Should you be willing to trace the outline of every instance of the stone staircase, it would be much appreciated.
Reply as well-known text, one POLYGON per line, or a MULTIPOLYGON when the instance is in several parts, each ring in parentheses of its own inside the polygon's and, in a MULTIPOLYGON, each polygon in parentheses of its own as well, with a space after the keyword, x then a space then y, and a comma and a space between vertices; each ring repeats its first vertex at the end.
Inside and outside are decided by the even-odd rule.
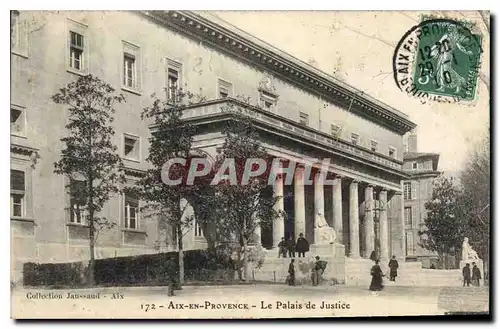
MULTIPOLYGON (((363 258, 352 258, 343 256, 344 249, 337 246, 325 247, 333 249, 323 250, 325 246, 320 249, 314 249, 307 253, 305 258, 295 257, 296 283, 310 284, 311 268, 315 261, 314 257, 319 254, 321 259, 328 262, 323 278, 326 284, 333 283, 369 287, 371 280, 370 270, 374 263, 370 260, 363 258)), ((399 267, 396 282, 389 281, 389 274, 388 261, 381 262, 380 265, 384 274, 384 285, 388 286, 459 287, 462 285, 461 269, 446 270, 422 268, 421 262, 406 262, 398 259, 399 267)), ((290 258, 278 258, 278 249, 266 250, 266 259, 260 268, 251 267, 250 274, 252 281, 284 283, 288 273, 290 258)))
MULTIPOLYGON (((345 265, 344 261, 345 257, 336 257, 327 252, 321 253, 314 251, 306 253, 306 258, 301 258, 295 257, 296 282, 311 284, 311 269, 315 261, 315 256, 319 254, 322 260, 327 261, 327 267, 322 278, 327 282, 334 282, 343 284, 345 282, 344 277, 345 265)), ((263 264, 260 268, 252 268, 250 272, 251 280, 265 282, 284 282, 288 274, 288 269, 290 262, 290 258, 278 258, 278 249, 266 250, 266 258, 263 264)), ((333 245, 331 248, 335 248, 333 245)), ((342 253, 344 252, 342 247, 342 253)))
MULTIPOLYGON (((386 276, 384 278, 384 284, 388 286, 394 285, 399 286, 418 286, 441 287, 454 287, 462 285, 461 270, 457 269, 451 270, 427 269, 422 268, 421 262, 406 262, 398 260, 399 266, 398 271, 398 275, 395 282, 389 281, 389 270, 387 262, 380 263, 383 272, 386 276)), ((361 259, 346 258, 346 285, 352 285, 369 286, 371 281, 370 269, 373 265, 372 260, 359 258, 361 259)))

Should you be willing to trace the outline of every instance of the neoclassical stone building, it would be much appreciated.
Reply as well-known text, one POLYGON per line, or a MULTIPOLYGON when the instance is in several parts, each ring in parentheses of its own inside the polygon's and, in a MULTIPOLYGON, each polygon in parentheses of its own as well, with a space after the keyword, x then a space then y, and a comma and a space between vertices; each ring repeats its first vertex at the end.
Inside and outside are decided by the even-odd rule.
MULTIPOLYGON (((175 11, 139 12, 58 12, 12 12, 11 95, 11 208, 12 268, 17 274, 25 260, 42 262, 88 259, 87 227, 77 210, 78 206, 65 192, 66 178, 53 174, 53 163, 59 159, 67 116, 65 108, 53 103, 50 97, 69 82, 84 74, 96 75, 111 84, 128 99, 116 107, 115 142, 125 162, 128 183, 132 184, 147 166, 149 127, 140 118, 141 110, 149 104, 152 92, 167 98, 175 97, 175 89, 181 87, 204 96, 206 100, 187 110, 184 117, 200 127, 195 146, 213 155, 223 140, 220 127, 233 116, 221 109, 229 105, 237 106, 252 115, 261 135, 261 143, 271 155, 302 164, 315 164, 311 159, 330 158, 329 177, 336 182, 332 185, 303 185, 300 165, 290 185, 277 180, 274 185, 275 194, 284 196, 276 206, 288 212, 288 220, 274 223, 272 230, 260 230, 260 243, 267 248, 274 248, 281 236, 295 236, 303 232, 314 245, 316 221, 318 213, 337 233, 337 241, 345 246, 346 256, 353 258, 368 257, 379 237, 381 257, 406 256, 403 215, 402 182, 409 177, 403 170, 403 135, 415 127, 405 114, 207 13, 175 11), (250 97, 250 103, 242 102, 238 96, 250 97)), ((175 248, 165 236, 166 230, 155 221, 141 217, 137 210, 139 205, 132 195, 120 195, 109 201, 102 213, 117 222, 117 228, 100 234, 97 251, 98 257, 144 253, 175 248)), ((186 248, 202 248, 206 245, 201 228, 195 223, 185 238, 186 248)))

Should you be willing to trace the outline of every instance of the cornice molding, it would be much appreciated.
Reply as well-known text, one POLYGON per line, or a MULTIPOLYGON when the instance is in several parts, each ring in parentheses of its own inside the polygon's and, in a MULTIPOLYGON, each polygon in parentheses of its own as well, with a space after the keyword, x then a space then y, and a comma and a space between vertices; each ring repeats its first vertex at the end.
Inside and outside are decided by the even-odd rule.
POLYGON ((10 148, 11 153, 12 153, 28 157, 30 157, 34 155, 34 153, 38 152, 38 149, 37 149, 30 147, 17 144, 12 144, 11 143, 10 148))
POLYGON ((275 49, 258 44, 248 38, 228 29, 213 21, 193 12, 187 11, 143 11, 142 13, 162 25, 211 45, 242 60, 253 64, 303 88, 321 96, 342 108, 349 108, 352 102, 351 111, 360 116, 376 122, 397 133, 403 134, 415 128, 416 124, 407 119, 405 114, 346 84, 325 73, 310 66, 291 56, 286 56, 275 49))
MULTIPOLYGON (((184 111, 188 111, 202 107, 213 106, 216 111, 209 111, 202 115, 187 116, 185 120, 196 125, 211 125, 215 123, 221 123, 228 120, 235 120, 242 115, 246 115, 247 112, 252 114, 250 117, 255 123, 258 129, 282 136, 291 140, 295 140, 302 144, 311 146, 331 152, 348 160, 353 160, 359 163, 399 176, 403 179, 409 178, 408 173, 402 171, 402 161, 372 151, 361 147, 352 145, 342 140, 334 138, 325 133, 306 126, 301 126, 296 122, 233 98, 226 98, 224 99, 213 100, 191 105, 186 107, 184 111), (231 103, 239 107, 250 111, 243 112, 226 110, 222 112, 225 103, 231 103), (379 162, 369 157, 375 157, 383 162, 379 162), (303 132, 299 134, 297 131, 299 129, 303 132), (327 143, 328 139, 332 143, 327 143)), ((157 128, 154 124, 148 127, 153 131, 157 128)))
POLYGON ((140 178, 144 177, 144 176, 146 172, 145 170, 141 170, 128 167, 124 167, 124 172, 126 176, 131 177, 140 178))

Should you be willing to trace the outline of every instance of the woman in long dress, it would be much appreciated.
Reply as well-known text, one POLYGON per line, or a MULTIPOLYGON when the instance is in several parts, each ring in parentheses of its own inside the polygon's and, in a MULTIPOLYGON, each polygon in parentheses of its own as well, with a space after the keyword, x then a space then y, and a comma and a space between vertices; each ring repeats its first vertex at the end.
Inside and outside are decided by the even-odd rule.
POLYGON ((369 289, 373 291, 379 291, 383 289, 382 279, 383 275, 383 273, 379 265, 379 260, 375 260, 375 264, 371 269, 371 274, 372 278, 371 283, 369 289))

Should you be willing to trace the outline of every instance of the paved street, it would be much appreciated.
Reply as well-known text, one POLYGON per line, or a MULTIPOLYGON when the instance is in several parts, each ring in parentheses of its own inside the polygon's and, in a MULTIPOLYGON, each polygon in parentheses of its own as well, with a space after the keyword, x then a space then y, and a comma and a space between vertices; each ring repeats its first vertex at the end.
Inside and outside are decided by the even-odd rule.
POLYGON ((488 291, 486 287, 452 288, 387 286, 382 292, 375 294, 363 287, 349 286, 322 286, 318 287, 306 286, 291 287, 283 285, 241 285, 237 286, 186 286, 173 297, 166 296, 166 287, 140 287, 61 290, 18 290, 13 293, 14 314, 36 312, 45 317, 71 316, 80 317, 175 318, 218 318, 265 317, 358 316, 418 315, 439 315, 449 311, 460 312, 483 312, 488 310, 488 291), (26 293, 57 292, 63 296, 62 300, 46 299, 28 299, 26 293), (96 300, 65 298, 68 292, 80 294, 100 293, 100 298, 96 300), (244 307, 244 303, 248 309, 239 309, 234 307, 244 307), (330 308, 324 308, 325 303, 330 308))

